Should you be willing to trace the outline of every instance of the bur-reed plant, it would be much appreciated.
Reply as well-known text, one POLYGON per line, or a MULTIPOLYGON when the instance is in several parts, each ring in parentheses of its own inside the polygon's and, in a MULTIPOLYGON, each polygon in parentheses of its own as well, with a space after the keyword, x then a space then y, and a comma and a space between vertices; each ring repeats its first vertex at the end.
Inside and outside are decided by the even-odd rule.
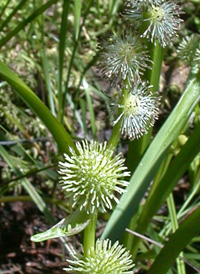
MULTIPOLYGON (((171 0, 128 0, 124 3, 121 22, 126 30, 105 38, 98 46, 98 53, 84 69, 79 86, 84 86, 90 115, 94 122, 94 113, 85 73, 98 58, 97 64, 102 76, 116 91, 117 97, 99 93, 110 106, 113 127, 108 143, 96 140, 96 132, 94 123, 92 129, 94 139, 90 140, 75 141, 70 131, 70 124, 65 115, 65 102, 75 102, 80 95, 80 89, 75 94, 75 98, 70 98, 69 87, 73 63, 77 67, 75 58, 82 32, 94 5, 93 1, 86 1, 84 12, 82 1, 76 0, 72 3, 63 0, 62 15, 58 46, 59 73, 57 81, 58 93, 53 95, 51 85, 44 39, 44 29, 41 31, 43 44, 42 59, 42 66, 48 93, 49 110, 33 91, 11 70, 0 61, 0 75, 3 80, 9 83, 45 125, 52 135, 63 158, 58 165, 58 185, 62 190, 70 207, 68 216, 48 230, 32 236, 31 240, 37 242, 59 237, 72 236, 84 230, 82 253, 70 248, 70 257, 67 261, 69 265, 65 270, 74 273, 132 273, 139 268, 144 268, 150 273, 173 273, 172 263, 177 259, 177 270, 179 274, 186 273, 184 262, 188 263, 183 253, 178 255, 188 245, 190 249, 197 250, 189 244, 199 230, 199 202, 190 205, 184 215, 176 214, 172 191, 177 182, 189 168, 196 180, 195 184, 199 185, 199 163, 192 172, 191 167, 199 153, 199 135, 200 63, 199 36, 184 39, 176 52, 192 68, 179 101, 154 138, 152 138, 152 128, 158 118, 162 95, 159 91, 159 85, 164 48, 172 45, 180 30, 182 10, 179 4, 171 0), (67 72, 64 68, 64 60, 66 33, 69 22, 69 9, 74 8, 74 44, 67 72), (151 233, 155 226, 150 222, 166 199, 171 221, 165 224, 159 233, 151 233), (96 230, 98 215, 113 211, 101 238, 96 240, 96 230), (114 155, 121 138, 129 140, 129 149, 127 153, 127 164, 130 170, 128 171, 121 153, 114 155), (142 240, 142 234, 147 232, 164 244, 161 252, 142 240), (134 261, 139 261, 138 250, 143 253, 143 257, 147 259, 150 253, 154 260, 152 265, 139 264, 134 267, 134 261), (130 229, 137 232, 141 238, 123 233, 128 224, 130 229), (192 115, 195 116, 193 125, 195 128, 191 135, 188 123, 192 115), (180 217, 190 214, 179 227, 180 217), (147 192, 148 196, 143 206, 140 202, 147 192), (172 239, 165 243, 172 229, 172 239), (66 76, 66 80, 63 86, 63 80, 66 76), (191 225, 195 222, 196 226, 191 225)), ((0 46, 3 46, 26 25, 58 1, 49 1, 44 4, 41 0, 41 5, 21 23, 0 40, 0 46)), ((26 189, 49 220, 53 222, 51 215, 42 199, 36 191, 31 190, 31 185, 24 182, 26 189)), ((19 177, 21 174, 5 150, 1 148, 1 155, 14 170, 19 177)), ((114 16, 119 5, 118 1, 111 1, 109 5, 110 15, 114 16)), ((83 115, 86 102, 80 100, 83 115)), ((44 23, 39 21, 40 28, 44 28, 44 23)), ((74 108, 75 118, 80 117, 74 108)), ((198 271, 199 266, 190 265, 198 271)), ((108 25, 114 23, 111 17, 108 25)), ((199 188, 195 188, 196 194, 199 188)))

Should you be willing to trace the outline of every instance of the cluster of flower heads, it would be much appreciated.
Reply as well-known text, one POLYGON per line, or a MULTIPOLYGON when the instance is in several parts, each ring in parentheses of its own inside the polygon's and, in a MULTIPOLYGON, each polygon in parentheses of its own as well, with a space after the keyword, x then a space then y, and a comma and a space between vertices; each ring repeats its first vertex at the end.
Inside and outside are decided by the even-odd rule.
POLYGON ((133 36, 129 35, 123 38, 114 34, 108 42, 104 42, 102 46, 101 46, 99 66, 101 69, 104 76, 117 86, 119 90, 124 88, 129 90, 129 94, 122 99, 123 94, 120 90, 119 100, 115 100, 111 99, 111 109, 113 110, 113 114, 116 114, 116 110, 120 109, 120 114, 113 124, 114 126, 120 119, 121 127, 121 133, 124 138, 128 138, 131 140, 138 138, 147 133, 150 127, 154 125, 155 121, 158 117, 159 98, 151 93, 150 88, 146 82, 142 82, 140 76, 145 69, 149 68, 150 59, 147 53, 143 48, 142 44, 139 38, 134 38, 133 36), (118 83, 122 83, 120 89, 118 83))
POLYGON ((112 102, 111 109, 119 109, 118 116, 113 124, 121 123, 121 132, 124 137, 133 140, 140 137, 148 132, 149 128, 153 126, 158 115, 159 98, 151 93, 150 88, 146 82, 142 82, 141 77, 147 69, 151 69, 152 62, 148 52, 143 43, 141 38, 147 37, 153 44, 158 40, 161 46, 164 47, 171 44, 177 32, 180 28, 181 18, 180 20, 181 9, 174 1, 168 0, 125 0, 125 6, 124 17, 132 18, 134 22, 138 22, 143 32, 139 38, 130 32, 126 35, 117 35, 115 34, 108 39, 102 42, 99 46, 99 61, 98 65, 104 77, 111 82, 112 85, 123 90, 123 88, 129 90, 128 96, 124 96, 122 91, 118 102, 112 102))
POLYGON ((162 47, 164 47, 170 44, 171 45, 173 40, 177 37, 177 32, 180 28, 182 20, 179 15, 182 13, 180 6, 175 3, 175 1, 167 0, 127 0, 125 3, 125 10, 124 15, 142 24, 148 23, 141 37, 145 37, 151 40, 152 43, 155 43, 156 39, 158 40, 162 47))
POLYGON ((83 273, 103 274, 101 273, 108 274, 129 274, 133 273, 132 268, 133 270, 134 265, 132 261, 130 253, 121 245, 117 242, 111 247, 111 240, 97 240, 95 248, 92 248, 89 252, 88 256, 85 258, 80 254, 74 254, 73 258, 72 260, 68 260, 69 264, 69 268, 63 269, 70 273, 78 273, 85 274, 83 273))
POLYGON ((70 151, 72 156, 64 155, 65 161, 63 162, 59 162, 60 183, 68 198, 72 199, 72 208, 80 207, 80 210, 85 210, 89 215, 98 211, 105 212, 109 209, 112 209, 112 202, 114 201, 118 203, 118 199, 115 195, 115 192, 121 194, 125 191, 124 187, 128 186, 128 182, 123 179, 131 174, 127 170, 127 169, 124 165, 124 159, 121 158, 121 153, 113 157, 113 152, 111 149, 107 149, 107 142, 101 143, 93 141, 90 142, 86 141, 82 141, 82 143, 77 143, 76 145, 78 153, 76 153, 71 147, 70 151))

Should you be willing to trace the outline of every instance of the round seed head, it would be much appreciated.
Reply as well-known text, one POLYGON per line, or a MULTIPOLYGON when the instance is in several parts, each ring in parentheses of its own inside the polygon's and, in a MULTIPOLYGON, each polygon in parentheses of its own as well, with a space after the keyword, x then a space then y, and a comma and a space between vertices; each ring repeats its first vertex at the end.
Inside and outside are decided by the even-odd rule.
POLYGON ((94 248, 89 251, 89 255, 85 258, 79 254, 74 256, 73 260, 68 260, 69 264, 69 268, 65 269, 68 272, 76 273, 103 274, 131 274, 134 272, 130 270, 133 269, 134 265, 132 261, 130 253, 121 245, 117 242, 111 247, 111 240, 97 240, 95 250, 94 248))
POLYGON ((182 41, 178 47, 177 51, 178 57, 186 63, 186 65, 190 65, 191 67, 192 62, 193 62, 196 50, 200 47, 200 39, 198 36, 192 35, 190 37, 188 36, 184 37, 182 41))
POLYGON ((121 133, 124 138, 128 138, 133 141, 135 138, 140 138, 142 135, 147 133, 150 127, 154 125, 156 119, 158 119, 159 107, 158 109, 160 98, 152 94, 150 90, 151 86, 147 86, 146 82, 137 82, 130 92, 121 102, 113 103, 114 109, 117 108, 121 109, 121 113, 118 117, 113 124, 114 125, 121 120, 121 133))
POLYGON ((183 19, 180 19, 180 15, 182 12, 180 6, 173 1, 169 0, 165 1, 166 0, 150 0, 146 1, 136 0, 128 0, 125 4, 125 16, 141 22, 140 23, 148 22, 147 27, 141 36, 141 37, 145 37, 149 39, 154 44, 157 39, 162 47, 172 44, 172 41, 176 38, 177 34, 176 34, 179 29, 180 31, 180 25, 183 19))
POLYGON ((60 183, 68 198, 72 199, 72 207, 75 208, 79 206, 80 210, 84 210, 89 214, 97 211, 105 212, 109 209, 112 209, 112 201, 119 202, 114 192, 121 194, 126 191, 123 188, 129 185, 123 178, 130 175, 130 173, 126 171, 127 169, 124 165, 124 159, 122 159, 120 154, 112 158, 113 151, 106 148, 107 142, 101 143, 93 141, 90 142, 86 141, 82 141, 82 143, 76 143, 78 154, 72 149, 70 148, 71 156, 64 154, 65 162, 59 162, 60 183))
POLYGON ((99 46, 100 50, 98 67, 99 67, 102 73, 107 79, 111 81, 111 84, 116 84, 114 85, 120 84, 126 80, 127 80, 129 84, 134 81, 135 78, 140 78, 140 77, 146 69, 146 68, 150 68, 149 65, 151 63, 150 58, 143 46, 139 38, 133 37, 133 35, 128 35, 123 37, 115 35, 113 35, 109 40, 105 41, 99 46))
POLYGON ((192 73, 197 74, 200 76, 200 49, 198 48, 197 48, 195 53, 194 55, 193 64, 191 69, 192 73))

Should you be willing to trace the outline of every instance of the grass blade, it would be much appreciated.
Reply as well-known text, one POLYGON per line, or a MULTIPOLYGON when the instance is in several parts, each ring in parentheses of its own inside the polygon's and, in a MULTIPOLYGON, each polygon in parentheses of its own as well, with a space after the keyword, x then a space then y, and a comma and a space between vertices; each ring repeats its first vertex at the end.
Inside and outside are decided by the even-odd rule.
MULTIPOLYGON (((26 179, 22 179, 21 182, 23 186, 26 190, 41 212, 43 212, 43 213, 49 222, 54 223, 54 221, 53 217, 50 212, 49 212, 45 203, 36 190, 32 184, 26 179)), ((14 160, 13 162, 10 156, 4 148, 0 145, 0 153, 2 157, 7 163, 14 171, 17 176, 22 176, 22 174, 15 164, 14 160)))
POLYGON ((63 77, 63 68, 64 58, 65 46, 66 36, 67 26, 67 22, 69 7, 69 2, 71 2, 67 0, 63 0, 63 7, 62 18, 60 34, 59 39, 59 50, 58 48, 59 54, 59 65, 58 70, 59 68, 58 89, 58 105, 59 103, 58 110, 58 120, 62 122, 63 110, 64 112, 63 97, 62 81, 63 77))
POLYGON ((57 2, 59 1, 57 0, 50 0, 50 1, 43 5, 39 8, 34 11, 28 18, 24 20, 20 23, 19 23, 17 27, 15 28, 10 32, 3 38, 0 41, 0 48, 6 44, 12 37, 16 36, 16 34, 20 31, 25 28, 25 26, 35 19, 36 18, 51 6, 57 2))
POLYGON ((74 0, 74 24, 75 38, 76 42, 78 40, 80 27, 80 19, 81 13, 82 1, 80 0, 74 0))
POLYGON ((172 265, 173 263, 180 253, 187 245, 200 230, 200 207, 198 207, 180 226, 178 230, 177 229, 175 233, 171 235, 169 240, 161 251, 156 258, 153 264, 148 272, 148 274, 153 274, 157 273, 162 274, 166 274, 169 269, 172 265))
POLYGON ((17 12, 27 1, 28 0, 21 0, 19 3, 8 16, 3 22, 0 26, 0 33, 3 29, 9 22, 17 12))
POLYGON ((88 83, 87 84, 86 79, 83 79, 83 85, 85 92, 88 108, 90 115, 91 127, 93 136, 95 137, 96 135, 96 128, 95 119, 95 115, 92 103, 91 95, 90 95, 88 83))
POLYGON ((8 0, 5 5, 2 9, 1 13, 0 14, 0 20, 1 18, 4 13, 4 12, 8 6, 11 1, 12 0, 8 0))
POLYGON ((42 42, 43 46, 42 59, 42 64, 44 72, 44 78, 46 86, 48 102, 51 112, 55 117, 56 115, 55 106, 53 98, 53 94, 51 86, 51 83, 49 75, 49 64, 46 52, 46 48, 44 42, 45 44, 44 38, 44 34, 43 32, 42 42))
MULTIPOLYGON (((173 196, 173 194, 171 193, 168 198, 167 201, 168 208, 171 221, 173 232, 175 232, 178 228, 179 226, 176 212, 176 208, 173 196)), ((177 259, 176 257, 177 269, 177 273, 180 274, 186 274, 185 265, 183 260, 182 260, 178 257, 177 259)), ((184 257, 184 253, 182 251, 180 254, 181 257, 184 257)))

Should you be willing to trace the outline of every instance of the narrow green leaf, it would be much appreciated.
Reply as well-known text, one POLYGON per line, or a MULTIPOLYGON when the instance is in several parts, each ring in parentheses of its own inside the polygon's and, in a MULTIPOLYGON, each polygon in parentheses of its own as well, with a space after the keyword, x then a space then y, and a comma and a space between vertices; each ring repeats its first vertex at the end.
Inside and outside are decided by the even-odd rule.
POLYGON ((169 269, 172 265, 180 253, 187 245, 193 238, 196 234, 200 232, 200 207, 198 207, 180 226, 178 230, 173 234, 170 237, 168 241, 163 248, 156 258, 153 264, 150 269, 149 268, 148 274, 153 274, 157 273, 162 274, 166 274, 169 269))
MULTIPOLYGON (((167 202, 169 214, 171 221, 171 223, 173 231, 174 233, 178 228, 179 226, 176 212, 176 208, 174 200, 173 195, 171 192, 168 198, 167 197, 167 202)), ((183 260, 181 260, 178 256, 176 259, 177 269, 177 273, 180 274, 186 274, 185 264, 183 260)), ((184 253, 182 251, 180 254, 181 257, 184 257, 184 253)))
POLYGON ((53 98, 53 94, 51 86, 51 82, 49 74, 49 64, 46 52, 46 50, 44 38, 44 32, 43 30, 42 37, 43 50, 42 53, 42 62, 44 73, 44 78, 46 86, 48 102, 51 112, 55 117, 56 115, 55 106, 53 98))
POLYGON ((120 202, 117 206, 108 222, 104 232, 102 236, 104 238, 109 238, 114 241, 119 238, 130 221, 131 218, 138 208, 138 206, 148 187, 151 181, 155 175, 163 159, 166 154, 169 147, 173 141, 177 137, 190 115, 193 108, 198 101, 200 97, 200 84, 195 76, 191 75, 189 79, 186 87, 184 92, 181 97, 178 103, 169 117, 160 130, 145 154, 130 181, 130 184, 127 189, 127 192, 122 195, 120 202))
POLYGON ((4 12, 8 6, 11 1, 12 0, 7 0, 6 4, 4 6, 1 11, 0 16, 0 20, 1 18, 4 13, 4 12))
POLYGON ((63 90, 62 86, 63 72, 64 56, 65 48, 66 35, 67 29, 67 20, 68 16, 69 6, 70 1, 68 0, 63 0, 63 8, 61 26, 59 38, 59 49, 58 47, 59 55, 59 65, 58 70, 59 68, 58 83, 58 105, 59 103, 58 110, 58 120, 61 121, 62 121, 63 111, 64 111, 63 98, 63 90))
POLYGON ((0 26, 0 33, 3 29, 10 21, 17 12, 27 1, 28 0, 21 0, 19 3, 8 16, 3 22, 0 26))
POLYGON ((75 36, 75 40, 78 40, 80 27, 80 19, 81 13, 82 1, 80 0, 74 0, 74 26, 75 36))
POLYGON ((44 241, 50 239, 67 236, 72 236, 81 232, 89 224, 90 220, 88 219, 89 215, 79 210, 77 210, 70 215, 63 219, 58 223, 48 230, 44 232, 36 234, 31 237, 31 241, 35 242, 39 242, 44 241))
POLYGON ((12 182, 18 181, 25 178, 30 177, 40 172, 45 171, 49 169, 50 172, 49 177, 54 177, 51 179, 55 179, 55 176, 53 172, 53 174, 54 176, 51 175, 52 171, 51 168, 55 167, 57 165, 49 165, 51 166, 47 166, 40 168, 31 169, 26 173, 21 175, 6 181, 2 181, 0 184, 1 187, 5 185, 7 185, 11 183, 12 182))
POLYGON ((72 139, 71 138, 64 128, 56 119, 51 113, 49 110, 43 103, 25 83, 12 71, 4 64, 0 61, 0 78, 6 81, 15 89, 18 94, 29 106, 47 127, 53 136, 61 152, 69 152, 68 147, 69 146, 74 147, 72 148, 76 149, 72 139))
POLYGON ((20 31, 25 28, 26 25, 32 21, 38 16, 41 14, 51 6, 57 2, 59 0, 50 0, 50 1, 46 3, 42 6, 34 11, 28 18, 24 20, 20 23, 19 23, 17 27, 15 28, 10 32, 3 38, 0 41, 0 48, 6 44, 12 37, 16 36, 16 34, 20 31))
MULTIPOLYGON (((68 69, 66 80, 64 93, 63 98, 63 106, 65 105, 67 92, 68 92, 68 86, 70 78, 71 72, 75 57, 75 55, 77 48, 78 44, 79 36, 78 39, 75 41, 73 49, 71 58, 68 69)), ((95 1, 93 0, 89 0, 89 4, 88 4, 86 12, 83 18, 83 22, 80 27, 79 34, 80 37, 80 33, 82 26, 84 26, 85 21, 90 10, 90 8, 92 4, 95 1)), ((62 116, 60 120, 62 123, 63 117, 63 113, 62 116)))
POLYGON ((91 123, 92 133, 95 138, 96 135, 96 128, 95 119, 95 115, 92 103, 92 101, 89 89, 88 82, 87 84, 85 77, 83 80, 83 85, 85 92, 87 103, 88 108, 90 115, 90 119, 91 123))
MULTIPOLYGON (((21 181, 22 185, 28 193, 34 202, 41 212, 43 212, 43 213, 49 222, 53 223, 54 221, 53 217, 49 211, 45 203, 38 193, 37 191, 31 183, 26 179, 22 179, 21 181)), ((22 176, 22 174, 20 170, 18 168, 16 164, 16 162, 14 162, 6 150, 0 145, 0 153, 2 157, 7 163, 14 171, 17 176, 22 176)))

